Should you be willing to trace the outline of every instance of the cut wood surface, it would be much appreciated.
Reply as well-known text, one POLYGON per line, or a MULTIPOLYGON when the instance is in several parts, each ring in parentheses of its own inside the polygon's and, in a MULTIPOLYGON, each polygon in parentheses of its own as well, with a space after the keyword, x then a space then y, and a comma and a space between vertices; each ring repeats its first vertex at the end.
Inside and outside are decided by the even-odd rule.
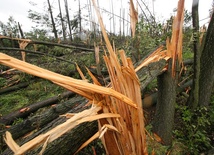
POLYGON ((22 118, 26 117, 40 108, 51 105, 51 104, 55 104, 59 102, 60 100, 65 98, 69 98, 74 95, 74 93, 70 91, 67 91, 63 93, 56 96, 50 98, 43 101, 38 102, 22 108, 7 115, 1 117, 0 119, 0 123, 3 124, 8 125, 12 123, 13 123, 14 120, 18 118, 22 118))

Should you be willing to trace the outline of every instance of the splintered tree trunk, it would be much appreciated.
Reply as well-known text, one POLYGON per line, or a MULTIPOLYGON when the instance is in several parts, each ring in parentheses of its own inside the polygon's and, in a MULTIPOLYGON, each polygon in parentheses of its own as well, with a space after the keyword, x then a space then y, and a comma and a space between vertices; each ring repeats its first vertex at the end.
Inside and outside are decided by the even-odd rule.
POLYGON ((201 61, 200 71, 199 84, 199 105, 203 106, 207 106, 209 105, 211 96, 212 90, 214 83, 214 14, 213 12, 212 16, 207 32, 206 38, 205 39, 204 46, 202 52, 200 61, 201 61))
POLYGON ((156 110, 153 127, 153 131, 158 135, 161 137, 163 144, 167 145, 171 145, 172 141, 172 132, 174 121, 175 102, 176 100, 176 84, 175 77, 172 77, 171 66, 171 61, 170 59, 168 70, 164 73, 158 76, 158 96, 157 101, 156 110))
MULTIPOLYGON (((34 126, 37 126, 37 130, 34 132, 32 132, 23 138, 18 141, 17 141, 19 145, 21 145, 25 143, 39 135, 48 131, 52 129, 58 125, 66 121, 66 117, 57 117, 61 114, 66 113, 64 112, 76 113, 86 109, 87 108, 85 99, 81 97, 75 97, 72 101, 64 103, 63 104, 49 110, 43 114, 33 119, 29 119, 20 124, 14 126, 13 130, 8 130, 12 135, 14 139, 16 139, 22 135, 23 137, 27 133, 32 130, 34 126), (68 110, 68 109, 73 109, 69 111, 68 110), (50 120, 54 120, 52 121, 50 123, 50 120), (14 133, 18 133, 19 135, 18 135, 14 133), (35 123, 35 119, 37 119, 36 121, 35 123), (25 131, 28 130, 28 132, 25 131)), ((81 145, 98 131, 97 121, 93 121, 95 122, 90 122, 81 124, 54 141, 48 144, 48 145, 44 153, 44 155, 50 155, 54 154, 59 155, 70 154, 74 154, 81 145)), ((33 155, 38 154, 41 149, 41 147, 31 151, 25 154, 29 155, 33 155)), ((1 155, 11 155, 13 154, 11 150, 10 149, 6 149, 1 155)))

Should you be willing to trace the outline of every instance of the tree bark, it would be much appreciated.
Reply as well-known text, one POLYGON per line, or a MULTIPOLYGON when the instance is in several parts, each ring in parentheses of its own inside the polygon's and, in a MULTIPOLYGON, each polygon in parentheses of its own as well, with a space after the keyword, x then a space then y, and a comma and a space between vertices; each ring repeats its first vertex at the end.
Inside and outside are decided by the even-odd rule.
MULTIPOLYGON (((156 92, 148 96, 146 96, 146 97, 142 99, 143 108, 148 108, 156 104, 157 103, 158 93, 159 92, 156 92)), ((180 93, 184 91, 186 89, 184 88, 191 87, 193 82, 191 79, 190 81, 189 81, 185 83, 179 87, 177 89, 177 93, 180 93)))
POLYGON ((69 110, 73 109, 79 105, 81 102, 83 106, 85 103, 85 99, 81 97, 78 96, 73 98, 72 99, 65 102, 52 107, 47 110, 42 114, 31 117, 16 125, 9 127, 11 128, 5 129, 4 130, 4 131, 8 131, 12 134, 14 139, 17 139, 23 136, 29 132, 34 131, 32 130, 38 129, 44 126, 45 125, 58 117, 59 117, 59 115, 67 113, 69 110))
POLYGON ((72 36, 72 31, 70 21, 69 12, 68 8, 68 4, 67 0, 64 0, 65 6, 66 16, 69 30, 70 39, 71 43, 73 39, 72 36))
POLYGON ((29 84, 29 82, 25 82, 12 86, 1 89, 0 90, 0 95, 11 92, 11 91, 15 91, 20 89, 23 88, 27 87, 29 84))
POLYGON ((70 97, 74 95, 74 93, 69 91, 65 92, 60 95, 52 97, 46 100, 35 103, 28 106, 20 109, 5 116, 2 116, 0 119, 0 124, 8 125, 13 123, 14 120, 18 118, 24 118, 28 116, 32 113, 43 107, 58 103, 61 99, 70 97))
POLYGON ((194 59, 194 63, 193 67, 194 69, 193 82, 193 86, 191 90, 190 97, 188 103, 192 109, 193 109, 197 108, 198 104, 199 96, 199 83, 200 65, 200 55, 199 34, 199 21, 198 8, 199 0, 193 0, 192 8, 192 12, 193 30, 193 43, 194 59))
MULTIPOLYGON (((59 155, 70 154, 74 154, 81 145, 92 136, 96 133, 98 129, 97 123, 95 120, 94 122, 90 122, 81 124, 54 141, 48 144, 48 145, 44 153, 44 155, 56 154, 59 155)), ((49 130, 66 121, 66 117, 59 117, 48 124, 44 124, 47 125, 33 134, 26 138, 25 138, 19 142, 19 145, 23 144, 37 136, 48 131, 49 130)), ((83 98, 77 102, 82 102, 82 103, 68 112, 73 113, 81 111, 87 108, 88 107, 84 107, 85 103, 83 98)), ((27 155, 31 155, 38 154, 41 149, 41 147, 40 147, 28 152, 27 155)), ((10 149, 6 149, 2 154, 3 155, 8 155, 13 154, 11 150, 10 149)))
POLYGON ((58 0, 59 8, 60 14, 60 18, 62 27, 62 31, 64 40, 66 40, 66 28, 64 24, 64 21, 62 16, 61 7, 60 0, 58 0))
POLYGON ((214 42, 214 14, 213 12, 212 16, 207 32, 203 48, 200 61, 201 61, 200 71, 199 84, 199 105, 202 106, 207 106, 209 105, 211 96, 212 90, 214 83, 214 42))
POLYGON ((48 11, 50 12, 51 20, 53 28, 53 32, 56 40, 57 38, 58 40, 58 37, 56 28, 53 16, 52 9, 50 3, 50 2, 51 1, 47 0, 48 4, 48 11))
POLYGON ((25 38, 24 35, 24 34, 21 27, 20 23, 18 21, 18 27, 20 32, 21 38, 25 38))
POLYGON ((153 124, 153 130, 156 134, 160 136, 164 145, 171 145, 172 141, 172 131, 174 123, 175 101, 176 103, 176 82, 175 77, 172 76, 171 64, 172 62, 173 61, 169 60, 169 66, 167 71, 162 74, 158 76, 158 96, 156 108, 155 116, 153 124))

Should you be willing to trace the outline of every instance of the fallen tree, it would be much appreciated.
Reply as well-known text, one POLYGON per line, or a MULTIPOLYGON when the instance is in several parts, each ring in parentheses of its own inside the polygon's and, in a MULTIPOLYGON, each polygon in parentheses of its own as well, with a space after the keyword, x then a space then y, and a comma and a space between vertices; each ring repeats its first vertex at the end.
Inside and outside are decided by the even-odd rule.
MULTIPOLYGON (((52 121, 61 115, 67 113, 69 110, 74 109, 79 105, 79 104, 84 105, 85 101, 85 99, 81 97, 77 96, 63 103, 57 104, 57 105, 52 107, 47 110, 42 114, 31 117, 16 125, 14 125, 7 129, 2 130, 3 132, 8 131, 12 133, 14 139, 17 139, 32 131, 36 129, 40 129, 41 128, 48 123, 52 121)), ((1 136, 2 138, 2 135, 1 136)))
POLYGON ((0 89, 0 95, 14 91, 18 90, 22 88, 24 88, 28 86, 30 82, 25 82, 12 86, 0 89))
POLYGON ((18 118, 24 118, 31 114, 32 113, 43 107, 58 103, 61 99, 68 98, 74 95, 74 93, 70 91, 67 91, 61 94, 50 98, 43 101, 38 102, 30 105, 26 107, 22 108, 7 115, 1 117, 0 119, 0 123, 5 125, 9 125, 9 124, 13 123, 14 120, 18 118))
MULTIPOLYGON (((48 131, 52 129, 58 125, 66 121, 66 117, 59 117, 58 118, 59 114, 63 114, 67 112, 72 113, 74 113, 82 111, 89 107, 85 106, 86 102, 87 103, 85 99, 81 97, 78 96, 66 102, 61 105, 59 105, 54 108, 55 110, 52 108, 40 116, 41 120, 37 119, 40 117, 34 117, 30 119, 25 123, 21 123, 22 128, 20 129, 23 129, 29 126, 29 124, 32 124, 31 121, 35 122, 35 118, 37 121, 41 121, 38 127, 36 127, 37 131, 34 133, 30 134, 24 138, 20 140, 19 139, 19 144, 23 144, 34 138, 39 135, 48 131), (55 115, 55 119, 53 119, 53 115, 55 115), (48 120, 44 121, 46 117, 48 120)), ((74 154, 83 143, 87 140, 96 132, 98 128, 97 123, 96 121, 93 122, 83 123, 65 134, 58 139, 49 144, 44 153, 45 154, 53 154, 64 155, 66 152, 70 154, 74 154), (57 150, 56 148, 57 145, 57 150)), ((40 147, 32 151, 30 151, 26 154, 31 155, 38 154, 41 149, 41 147, 40 147)), ((6 149, 2 154, 3 155, 12 155, 13 153, 10 149, 6 149)), ((16 125, 16 127, 14 126, 13 130, 9 129, 10 132, 13 133, 18 132, 16 131, 20 126, 21 125, 16 125)), ((25 135, 23 131, 21 136, 25 135)), ((13 136, 13 138, 18 135, 13 136)), ((26 132, 26 129, 25 132, 27 133, 30 131, 26 132)))

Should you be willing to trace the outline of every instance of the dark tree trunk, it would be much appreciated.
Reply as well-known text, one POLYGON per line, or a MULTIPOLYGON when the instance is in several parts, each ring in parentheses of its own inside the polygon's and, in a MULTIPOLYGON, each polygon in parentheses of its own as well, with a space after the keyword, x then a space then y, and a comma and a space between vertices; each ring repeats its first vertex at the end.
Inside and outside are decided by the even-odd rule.
POLYGON ((25 82, 12 86, 0 89, 0 95, 11 92, 11 91, 15 91, 20 89, 23 88, 27 87, 29 84, 29 82, 25 82))
POLYGON ((156 111, 154 120, 153 125, 153 130, 156 134, 160 136, 164 145, 171 145, 172 141, 172 131, 174 123, 175 101, 176 103, 176 82, 175 77, 172 76, 171 65, 171 60, 169 60, 169 65, 168 70, 164 73, 158 76, 158 96, 157 100, 156 111))
POLYGON ((49 9, 48 7, 48 9, 50 13, 52 25, 53 27, 53 32, 56 40, 57 39, 58 39, 57 31, 56 28, 53 16, 52 9, 50 3, 50 2, 51 1, 47 0, 48 4, 49 9))
POLYGON ((64 0, 65 6, 66 16, 69 30, 70 39, 71 43, 73 39, 72 36, 72 32, 70 20, 68 7, 68 3, 67 0, 64 0))
POLYGON ((81 97, 77 96, 79 97, 75 97, 70 100, 67 101, 59 104, 54 107, 52 107, 47 110, 42 114, 31 117, 16 125, 10 127, 10 128, 3 130, 5 131, 9 131, 12 135, 14 139, 17 139, 34 130, 42 127, 45 125, 58 117, 59 117, 59 115, 67 113, 69 110, 74 109, 81 103, 82 107, 85 103, 85 99, 81 97))
POLYGON ((199 36, 199 21, 198 8, 199 0, 193 0, 192 8, 192 12, 193 30, 193 42, 194 60, 194 66, 193 64, 194 71, 193 82, 193 86, 191 91, 190 96, 188 103, 192 109, 194 109, 198 106, 199 94, 199 83, 200 65, 200 53, 199 36))
POLYGON ((60 17, 62 28, 62 30, 64 41, 66 40, 66 28, 64 24, 64 21, 62 16, 61 7, 60 0, 58 0, 59 8, 60 13, 60 17))
POLYGON ((43 107, 58 103, 60 100, 61 99, 70 97, 75 94, 74 93, 69 91, 65 92, 60 95, 52 97, 46 100, 35 103, 28 106, 24 108, 21 108, 24 110, 21 110, 21 109, 11 113, 5 116, 2 116, 0 119, 0 124, 8 125, 13 123, 14 120, 18 118, 24 118, 28 116, 32 113, 43 107))
POLYGON ((210 102, 212 90, 214 83, 214 14, 213 12, 212 16, 207 32, 203 48, 200 61, 201 61, 200 71, 199 84, 199 105, 202 106, 208 106, 210 102))
MULTIPOLYGON (((82 144, 97 132, 98 130, 97 122, 95 120, 94 122, 90 122, 81 124, 54 141, 48 144, 48 145, 44 153, 44 155, 48 155, 55 154, 59 155, 70 154, 74 154, 82 144)), ((66 121, 66 117, 58 117, 58 118, 47 124, 46 123, 44 127, 28 137, 23 139, 19 144, 23 144, 34 138, 39 135, 48 131, 49 130, 66 121)), ((68 112, 73 113, 81 111, 85 109, 87 107, 84 107, 85 103, 84 101, 83 103, 68 112)), ((31 155, 38 154, 41 149, 41 147, 26 153, 27 155, 31 155)), ((3 155, 8 155, 13 154, 11 150, 10 149, 6 149, 2 154, 3 155)))
POLYGON ((18 26, 20 34, 21 34, 21 38, 25 38, 24 35, 24 34, 20 25, 18 21, 18 26))

